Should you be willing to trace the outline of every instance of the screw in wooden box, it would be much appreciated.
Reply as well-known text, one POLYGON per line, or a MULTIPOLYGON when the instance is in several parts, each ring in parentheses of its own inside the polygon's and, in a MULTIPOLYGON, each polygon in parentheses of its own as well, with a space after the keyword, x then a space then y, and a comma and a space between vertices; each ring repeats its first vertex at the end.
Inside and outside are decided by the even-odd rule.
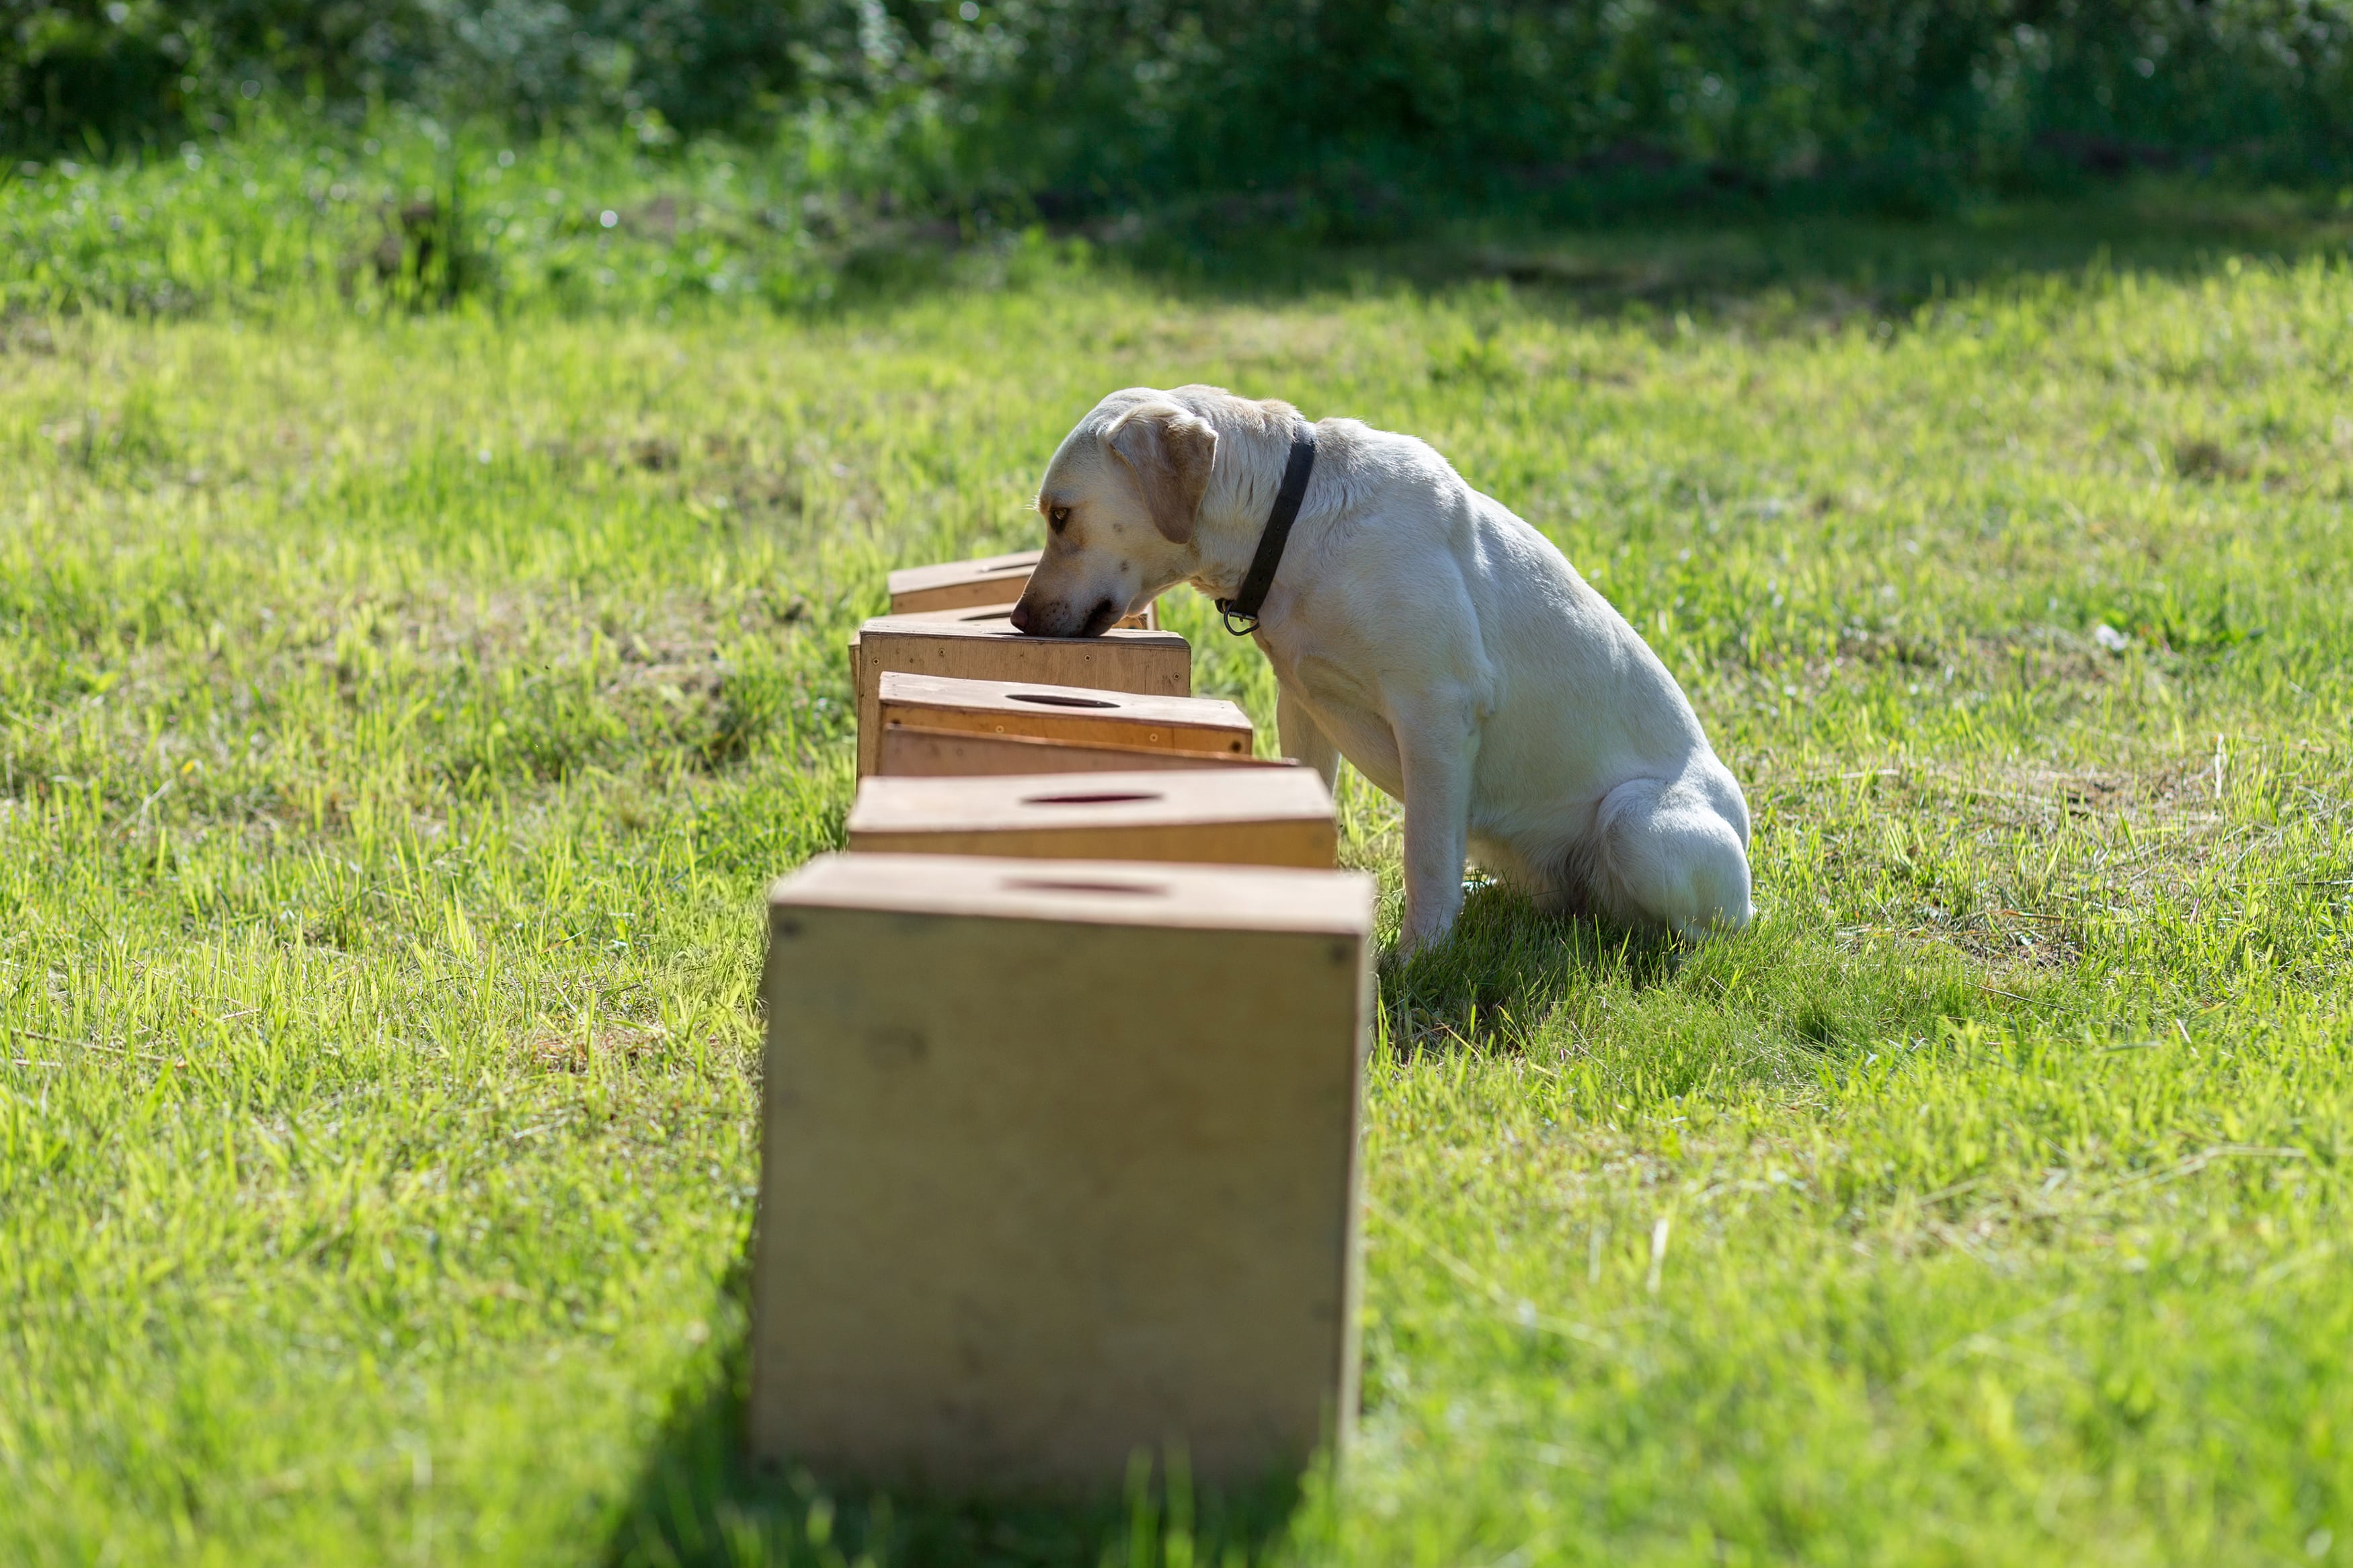
POLYGON ((862 777, 873 772, 878 751, 880 679, 888 672, 1104 689, 1149 696, 1186 697, 1190 689, 1190 648, 1182 637, 1168 632, 1113 629, 1091 638, 1031 637, 1000 626, 882 617, 864 622, 851 644, 851 664, 857 696, 858 774, 862 777))
POLYGON ((1223 1487, 1299 1471, 1320 1447, 1345 1447, 1356 1400, 1358 1109, 1370 999, 1371 879, 1344 872, 923 856, 822 857, 773 889, 749 1438, 757 1458, 804 1465, 822 1479, 960 1492, 1115 1492, 1134 1454, 1184 1448, 1198 1479, 1223 1487))
POLYGON ((1305 767, 1151 773, 944 778, 870 777, 860 784, 846 826, 851 851, 1184 862, 1331 868, 1336 861, 1336 829, 1332 799, 1320 776, 1305 767))

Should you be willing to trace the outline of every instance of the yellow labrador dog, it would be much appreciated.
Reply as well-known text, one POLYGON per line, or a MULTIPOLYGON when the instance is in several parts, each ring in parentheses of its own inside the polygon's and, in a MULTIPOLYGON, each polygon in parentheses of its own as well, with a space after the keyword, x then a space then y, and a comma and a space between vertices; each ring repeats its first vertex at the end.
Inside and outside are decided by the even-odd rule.
POLYGON ((1466 854, 1555 910, 1594 912, 1694 939, 1751 919, 1747 807, 1675 680, 1635 631, 1539 531, 1467 483, 1425 442, 1336 417, 1309 426, 1292 405, 1195 386, 1114 392, 1081 420, 1052 458, 1036 502, 1050 529, 1042 558, 1012 615, 1015 626, 1034 636, 1095 636, 1180 581, 1227 602, 1257 589, 1263 599, 1237 605, 1276 673, 1281 746, 1332 780, 1340 754, 1405 806, 1403 952, 1443 939, 1459 914, 1466 854), (1263 539, 1279 551, 1268 583, 1263 539), (1296 521, 1271 529, 1286 502, 1296 521))

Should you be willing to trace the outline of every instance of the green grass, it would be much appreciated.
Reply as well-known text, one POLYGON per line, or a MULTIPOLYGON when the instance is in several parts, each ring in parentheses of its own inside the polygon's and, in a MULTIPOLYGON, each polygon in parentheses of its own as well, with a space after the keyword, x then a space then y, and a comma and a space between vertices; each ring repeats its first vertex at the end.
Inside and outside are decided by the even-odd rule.
MULTIPOLYGON (((0 384, 0 1560, 45 1563, 1023 1562, 2289 1563, 2353 1552, 2353 1035, 2346 963, 2353 879, 2353 267, 2223 258, 1990 282, 1894 316, 1810 304, 1775 284, 1695 311, 1604 310, 1490 285, 1419 295, 1378 283, 1252 300, 1071 271, 800 323, 766 315, 356 317, 329 301, 157 324, 96 314, 9 323, 0 384), (1199 378, 1419 434, 1559 541, 1683 679, 1756 812, 1760 923, 1687 960, 1477 893, 1456 944, 1386 973, 1368 1111, 1366 1409, 1357 1449, 1292 1500, 1136 1495, 1076 1512, 824 1494, 736 1464, 756 1082, 754 994, 764 881, 837 840, 849 787, 841 645, 892 564, 1026 541, 1024 500, 1060 434, 1104 389, 1199 378)), ((1264 668, 1186 598, 1199 686, 1269 713, 1264 668)), ((1346 852, 1396 895, 1397 810, 1349 780, 1346 852)))
POLYGON ((1429 228, 1418 237, 1340 245, 1310 238, 1312 225, 1208 197, 1112 214, 1054 232, 985 205, 953 215, 923 195, 917 144, 873 116, 817 114, 791 121, 764 147, 613 129, 533 140, 488 123, 450 127, 397 107, 354 124, 267 98, 219 129, 101 162, 62 156, 0 163, 0 317, 93 310, 171 318, 233 310, 261 321, 325 310, 367 316, 460 296, 470 308, 507 318, 601 315, 664 321, 759 307, 805 318, 871 308, 943 286, 1024 288, 1098 253, 1197 303, 1246 291, 1308 299, 1407 285, 1427 290, 1502 279, 1556 302, 1624 312, 1697 309, 1772 330, 1855 312, 1902 313, 1980 282, 2090 267, 2181 274, 2239 253, 2286 259, 2343 254, 2353 235, 2353 187, 2327 184, 2256 192, 2180 175, 2094 185, 2078 200, 1980 205, 1936 226, 1780 207, 1736 224, 1702 205, 1679 223, 1561 233, 1495 217, 1429 228))
POLYGON ((843 279, 906 271, 876 244, 905 237, 865 199, 890 190, 862 125, 821 118, 795 123, 762 151, 704 141, 664 150, 620 129, 534 141, 489 125, 448 129, 406 110, 386 111, 352 127, 271 101, 248 109, 241 123, 102 162, 59 157, 0 163, 0 312, 91 309, 176 316, 231 306, 252 315, 346 300, 361 313, 456 293, 503 310, 664 312, 748 299, 787 309, 824 304, 843 279))

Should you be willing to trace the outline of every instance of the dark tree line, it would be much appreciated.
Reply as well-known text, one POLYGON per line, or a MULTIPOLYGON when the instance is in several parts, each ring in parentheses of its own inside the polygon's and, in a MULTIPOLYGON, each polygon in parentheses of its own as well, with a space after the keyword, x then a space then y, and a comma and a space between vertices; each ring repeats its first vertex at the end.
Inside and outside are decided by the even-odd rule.
POLYGON ((1008 195, 1068 211, 1180 193, 1320 192, 1331 202, 1377 205, 1387 192, 1447 193, 1466 201, 1543 201, 1546 192, 1679 179, 1738 192, 1822 184, 1896 200, 1997 185, 2046 170, 2221 163, 2268 177, 2331 176, 2353 163, 2353 0, 0 0, 0 133, 16 146, 115 149, 169 138, 243 95, 295 98, 343 115, 387 101, 538 128, 607 119, 756 142, 787 116, 880 110, 904 120, 909 158, 944 195, 1008 195))

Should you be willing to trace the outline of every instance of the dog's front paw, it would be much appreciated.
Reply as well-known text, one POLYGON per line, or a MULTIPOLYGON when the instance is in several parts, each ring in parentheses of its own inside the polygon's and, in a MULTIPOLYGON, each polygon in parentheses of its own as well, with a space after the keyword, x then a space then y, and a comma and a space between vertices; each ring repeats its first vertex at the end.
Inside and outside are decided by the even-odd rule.
POLYGON ((1394 949, 1395 957, 1399 961, 1409 960, 1423 952, 1442 944, 1450 932, 1450 926, 1419 927, 1409 925, 1401 930, 1394 949))

